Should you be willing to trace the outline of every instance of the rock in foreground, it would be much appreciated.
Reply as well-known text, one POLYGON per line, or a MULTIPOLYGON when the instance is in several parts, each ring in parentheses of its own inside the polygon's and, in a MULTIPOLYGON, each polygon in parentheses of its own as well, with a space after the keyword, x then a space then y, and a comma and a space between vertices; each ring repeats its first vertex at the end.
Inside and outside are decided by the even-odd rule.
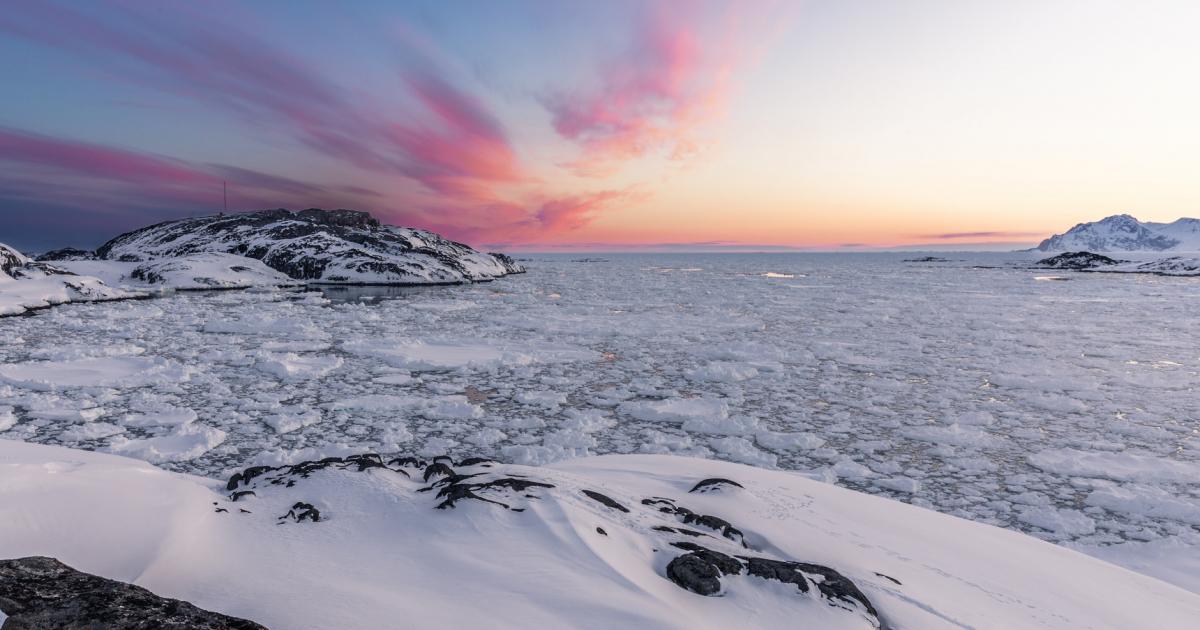
POLYGON ((160 597, 143 588, 78 571, 52 558, 44 557, 28 557, 0 561, 0 609, 7 617, 3 624, 3 630, 93 630, 101 628, 108 630, 265 630, 263 626, 253 622, 203 610, 187 602, 160 597))

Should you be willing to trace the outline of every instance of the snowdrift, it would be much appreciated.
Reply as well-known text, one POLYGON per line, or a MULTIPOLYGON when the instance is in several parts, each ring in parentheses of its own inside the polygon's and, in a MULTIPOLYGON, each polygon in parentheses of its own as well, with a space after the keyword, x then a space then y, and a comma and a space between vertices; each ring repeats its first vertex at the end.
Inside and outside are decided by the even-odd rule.
POLYGON ((51 556, 80 570, 137 584, 162 595, 276 628, 349 628, 415 626, 601 628, 628 627, 1001 628, 1192 628, 1200 614, 1200 595, 1023 535, 817 482, 795 474, 714 461, 648 455, 581 458, 543 467, 460 461, 361 456, 243 470, 225 482, 167 472, 137 460, 55 447, 0 441, 0 557, 51 556))

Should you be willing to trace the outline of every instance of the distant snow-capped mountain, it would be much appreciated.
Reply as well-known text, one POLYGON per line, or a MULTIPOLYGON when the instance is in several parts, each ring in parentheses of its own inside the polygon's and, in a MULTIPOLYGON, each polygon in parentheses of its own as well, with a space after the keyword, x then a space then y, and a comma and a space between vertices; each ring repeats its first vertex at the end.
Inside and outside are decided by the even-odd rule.
POLYGON ((1040 251, 1141 252, 1180 251, 1200 251, 1200 219, 1182 218, 1170 223, 1142 222, 1127 214, 1108 216, 1100 221, 1077 224, 1065 233, 1052 236, 1041 242, 1036 249, 1040 251))

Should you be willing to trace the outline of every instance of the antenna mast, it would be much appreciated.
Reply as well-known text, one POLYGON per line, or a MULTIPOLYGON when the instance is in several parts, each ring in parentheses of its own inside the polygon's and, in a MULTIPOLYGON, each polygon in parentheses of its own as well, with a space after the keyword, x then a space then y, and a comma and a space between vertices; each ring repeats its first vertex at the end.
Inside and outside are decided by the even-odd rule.
POLYGON ((224 212, 226 213, 228 212, 227 193, 227 182, 223 180, 223 198, 224 212))

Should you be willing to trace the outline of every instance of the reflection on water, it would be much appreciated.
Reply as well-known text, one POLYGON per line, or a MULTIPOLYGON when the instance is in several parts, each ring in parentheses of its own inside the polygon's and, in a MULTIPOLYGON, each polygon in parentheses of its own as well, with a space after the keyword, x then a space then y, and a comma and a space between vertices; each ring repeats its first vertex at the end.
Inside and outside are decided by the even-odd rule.
POLYGON ((368 303, 383 299, 410 297, 422 293, 432 291, 445 292, 447 287, 442 285, 313 285, 307 290, 320 292, 322 296, 334 302, 364 302, 368 303))

